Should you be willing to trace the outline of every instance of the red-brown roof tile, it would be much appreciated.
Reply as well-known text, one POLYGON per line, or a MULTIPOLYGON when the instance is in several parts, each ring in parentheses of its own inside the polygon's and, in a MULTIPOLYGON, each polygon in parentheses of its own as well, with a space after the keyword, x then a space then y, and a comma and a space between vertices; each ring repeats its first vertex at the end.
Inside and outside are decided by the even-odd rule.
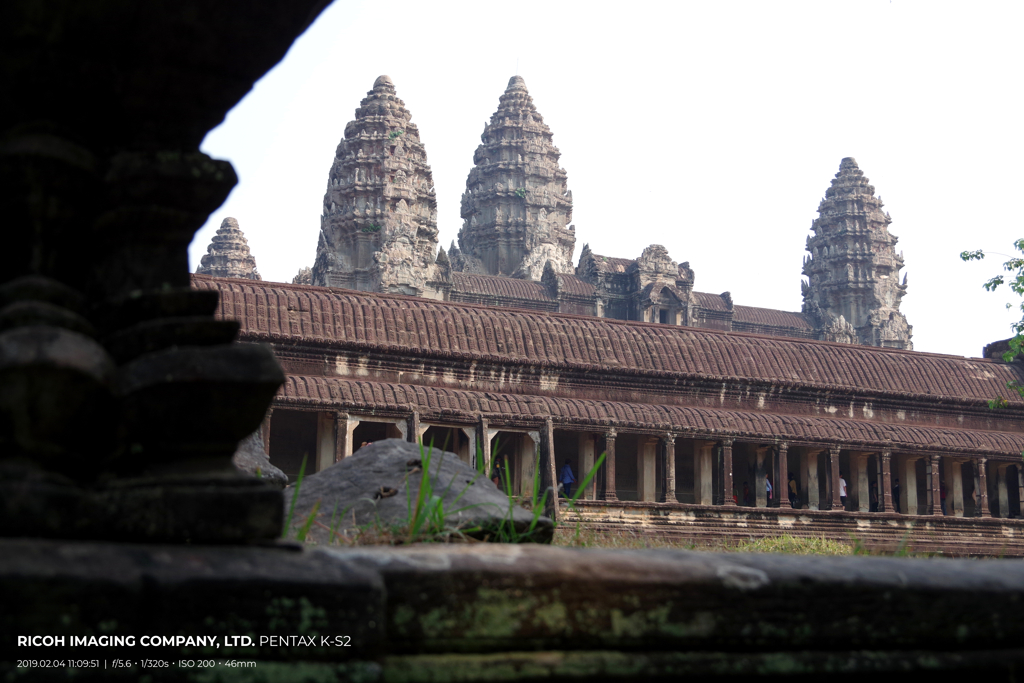
POLYGON ((733 322, 774 327, 786 327, 804 330, 811 330, 816 329, 810 320, 802 313, 736 305, 734 309, 733 322))
POLYGON ((306 341, 337 345, 376 348, 385 352, 423 354, 503 363, 620 372, 633 375, 673 375, 711 380, 730 379, 767 382, 778 385, 926 396, 930 399, 983 401, 1001 394, 1017 404, 1024 400, 1005 389, 1008 380, 1024 381, 1021 365, 979 359, 690 328, 432 301, 428 299, 274 283, 193 276, 193 287, 221 292, 219 316, 240 321, 243 338, 282 342, 306 341))
POLYGON ((453 286, 462 292, 474 294, 524 300, 554 301, 554 298, 540 282, 508 277, 483 275, 457 272, 452 272, 453 286))

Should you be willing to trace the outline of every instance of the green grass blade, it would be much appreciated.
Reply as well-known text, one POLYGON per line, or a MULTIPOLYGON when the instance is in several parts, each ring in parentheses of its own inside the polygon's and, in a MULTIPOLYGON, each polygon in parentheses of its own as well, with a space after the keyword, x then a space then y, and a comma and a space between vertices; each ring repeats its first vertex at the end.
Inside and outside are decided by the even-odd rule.
POLYGON ((582 481, 579 485, 575 495, 570 498, 570 507, 574 506, 576 501, 596 475, 596 474, 601 467, 606 457, 606 453, 602 453, 593 466, 587 473, 582 481))
POLYGON ((305 470, 307 455, 304 454, 300 467, 299 475, 298 476, 290 505, 288 514, 281 538, 287 538, 288 533, 300 490, 305 470))
POLYGON ((297 540, 304 542, 316 518, 321 502, 318 498, 312 509, 310 514, 298 533, 297 540))

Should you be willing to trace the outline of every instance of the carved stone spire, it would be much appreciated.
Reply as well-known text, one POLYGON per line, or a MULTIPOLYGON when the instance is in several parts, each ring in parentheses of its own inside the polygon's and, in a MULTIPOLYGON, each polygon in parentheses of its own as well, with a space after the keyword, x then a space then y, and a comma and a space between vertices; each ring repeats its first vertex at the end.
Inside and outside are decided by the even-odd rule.
POLYGON ((553 145, 551 132, 536 109, 521 76, 513 76, 481 138, 482 143, 477 149, 462 200, 461 213, 464 223, 459 233, 460 259, 452 259, 453 268, 492 275, 510 275, 539 281, 549 260, 557 273, 573 273, 572 255, 575 243, 574 227, 569 225, 572 215, 572 198, 566 183, 567 174, 559 165, 559 150, 553 145))
POLYGON ((330 171, 321 220, 321 232, 312 277, 315 285, 415 295, 429 295, 427 282, 432 279, 437 242, 436 203, 431 172, 418 131, 389 77, 385 75, 378 78, 346 127, 330 171))
POLYGON ((906 290, 906 277, 900 284, 899 273, 904 264, 903 256, 894 252, 898 237, 889 233, 890 216, 882 210, 883 204, 853 158, 844 158, 818 209, 819 217, 812 222, 813 236, 808 237, 803 272, 809 279, 802 283, 805 313, 817 316, 825 340, 912 350, 912 328, 898 309, 906 290))
POLYGON ((208 247, 208 253, 203 256, 195 273, 219 277, 241 278, 253 280, 261 280, 254 258, 236 219, 230 217, 224 219, 208 247))

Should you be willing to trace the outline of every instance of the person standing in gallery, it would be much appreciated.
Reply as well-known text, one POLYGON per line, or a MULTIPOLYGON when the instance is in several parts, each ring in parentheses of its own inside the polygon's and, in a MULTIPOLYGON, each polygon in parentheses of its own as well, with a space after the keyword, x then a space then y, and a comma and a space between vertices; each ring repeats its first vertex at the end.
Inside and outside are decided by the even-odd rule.
POLYGON ((573 473, 571 465, 571 460, 566 459, 558 480, 563 486, 563 493, 566 498, 572 498, 572 485, 577 481, 573 473))

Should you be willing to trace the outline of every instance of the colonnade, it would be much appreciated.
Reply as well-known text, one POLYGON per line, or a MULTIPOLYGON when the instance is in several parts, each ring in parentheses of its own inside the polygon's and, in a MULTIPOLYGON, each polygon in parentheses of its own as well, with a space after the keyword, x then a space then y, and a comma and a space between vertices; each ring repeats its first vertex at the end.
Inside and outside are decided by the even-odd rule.
MULTIPOLYGON (((607 428, 602 431, 580 431, 547 422, 538 429, 491 426, 483 416, 473 426, 426 424, 416 412, 407 417, 360 416, 341 411, 316 414, 316 471, 358 451, 360 425, 382 438, 433 441, 435 447, 453 451, 468 464, 479 466, 491 475, 500 464, 509 475, 514 493, 528 493, 541 460, 555 472, 567 459, 580 482, 604 452, 603 466, 579 497, 590 500, 683 503, 709 505, 792 508, 804 509, 1007 518, 1018 515, 1024 498, 1024 469, 1018 463, 965 454, 918 453, 899 450, 869 450, 837 443, 828 446, 720 438, 685 437, 670 431, 655 433, 607 428), (843 500, 840 481, 845 481, 846 495, 843 500), (790 494, 790 476, 797 495, 790 494)), ((264 441, 270 451, 272 407, 263 425, 264 441)))

